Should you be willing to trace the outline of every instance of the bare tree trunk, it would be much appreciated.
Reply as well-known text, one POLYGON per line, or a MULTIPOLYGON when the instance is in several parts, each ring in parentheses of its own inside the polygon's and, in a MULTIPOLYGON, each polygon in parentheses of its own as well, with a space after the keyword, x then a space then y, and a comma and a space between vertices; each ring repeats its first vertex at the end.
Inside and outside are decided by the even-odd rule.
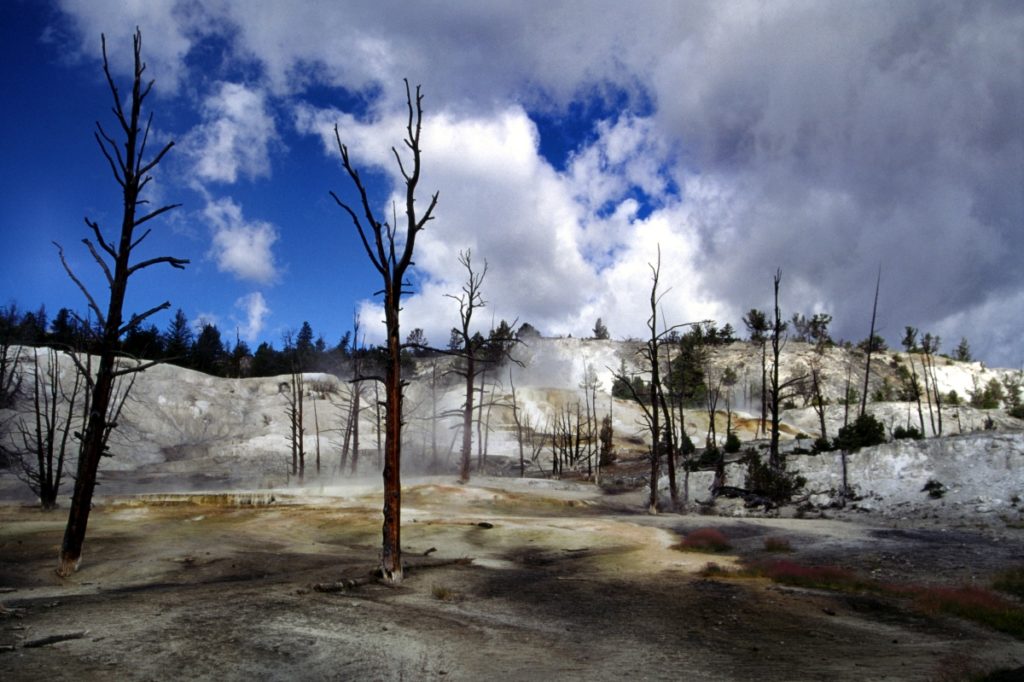
POLYGON ((811 372, 812 386, 814 394, 814 400, 813 407, 819 419, 820 433, 820 438, 824 440, 828 440, 825 416, 826 410, 825 398, 822 390, 821 371, 820 367, 816 365, 811 367, 811 372))
POLYGON ((396 233, 398 228, 376 218, 371 208, 366 190, 358 173, 350 164, 348 149, 341 141, 337 126, 335 132, 344 167, 360 194, 362 211, 373 241, 371 245, 362 221, 354 210, 332 193, 336 202, 346 211, 356 227, 367 255, 382 278, 388 355, 385 376, 386 419, 385 424, 385 448, 383 477, 384 489, 381 574, 386 583, 398 585, 403 579, 400 538, 401 509, 400 465, 401 461, 402 399, 400 320, 401 298, 408 268, 411 264, 416 237, 430 219, 438 197, 436 192, 432 197, 426 211, 418 218, 415 205, 415 193, 420 176, 421 154, 419 143, 422 117, 422 97, 418 86, 414 97, 406 80, 408 116, 406 145, 412 155, 412 170, 407 170, 397 150, 392 149, 406 183, 406 226, 404 244, 400 248, 396 233))
POLYGON ((313 403, 314 423, 316 438, 315 437, 316 474, 319 479, 321 468, 321 459, 320 436, 320 432, 318 420, 318 415, 316 405, 316 401, 314 398, 313 403))
POLYGON ((486 367, 479 372, 480 382, 478 390, 479 396, 479 400, 477 410, 476 426, 477 436, 477 470, 482 472, 484 465, 484 435, 483 431, 484 421, 485 385, 486 367))
POLYGON ((860 415, 864 414, 866 410, 866 404, 868 396, 871 358, 875 340, 875 326, 880 283, 881 267, 879 267, 876 283, 871 322, 868 342, 863 393, 861 397, 860 415))
MULTIPOLYGON (((943 432, 943 428, 941 402, 941 394, 938 387, 938 382, 937 375, 935 368, 934 356, 929 351, 926 355, 929 367, 926 371, 930 370, 931 376, 931 383, 936 409, 938 429, 936 435, 941 436, 943 432)), ((936 340, 931 350, 938 351, 938 341, 936 340)))
POLYGON ((761 345, 762 349, 761 368, 761 409, 760 432, 762 436, 766 433, 767 407, 767 345, 766 341, 762 341, 761 345))
MULTIPOLYGON (((67 273, 85 295, 103 330, 98 348, 99 366, 95 380, 89 379, 91 392, 89 417, 81 445, 74 491, 57 568, 58 575, 65 577, 77 569, 81 558, 100 459, 104 455, 110 431, 117 424, 108 421, 116 377, 130 371, 140 371, 149 365, 140 365, 127 370, 119 370, 116 365, 116 354, 121 336, 149 316, 170 306, 168 301, 132 318, 124 325, 122 313, 129 277, 140 270, 163 262, 181 270, 189 261, 167 256, 153 258, 132 264, 130 260, 133 251, 149 234, 148 230, 139 238, 134 237, 134 228, 178 206, 173 204, 160 207, 141 217, 136 216, 137 205, 146 201, 140 196, 151 178, 148 174, 171 148, 174 142, 167 143, 149 162, 143 160, 152 117, 143 130, 140 126, 143 102, 154 83, 143 84, 142 77, 145 67, 141 57, 141 33, 137 30, 133 38, 134 70, 130 107, 127 114, 122 107, 122 99, 110 74, 104 38, 102 44, 104 71, 114 102, 113 110, 125 137, 123 145, 118 145, 97 122, 96 139, 122 189, 123 207, 120 239, 117 245, 105 240, 98 224, 86 219, 86 223, 95 235, 99 249, 113 260, 113 271, 90 240, 83 240, 105 275, 111 293, 105 316, 92 296, 64 260, 63 251, 58 245, 61 260, 67 273)), ((72 355, 80 369, 80 361, 72 355)))
POLYGON ((930 380, 927 362, 927 352, 922 357, 922 366, 925 385, 925 392, 932 434, 933 436, 938 434, 936 427, 932 405, 932 393, 930 387, 930 380))
POLYGON ((516 428, 520 467, 520 478, 525 477, 524 438, 524 434, 522 420, 520 416, 515 386, 513 376, 512 368, 510 366, 509 371, 509 377, 512 405, 513 420, 515 424, 516 428))
POLYGON ((778 269, 773 281, 774 297, 774 315, 771 338, 773 362, 771 376, 771 429, 770 452, 770 465, 777 470, 781 469, 782 463, 779 451, 779 406, 781 395, 781 388, 779 375, 780 353, 783 340, 782 335, 785 329, 785 325, 782 321, 779 305, 779 288, 781 280, 781 269, 778 269))
POLYGON ((437 440, 437 423, 438 419, 437 404, 437 362, 435 357, 431 362, 431 407, 432 411, 431 418, 431 469, 435 474, 439 468, 439 454, 437 440))
POLYGON ((350 476, 355 476, 358 469, 358 461, 360 449, 360 440, 359 433, 360 425, 361 399, 361 385, 356 382, 354 393, 352 398, 353 404, 351 423, 352 443, 350 476))
POLYGON ((475 356, 471 353, 466 356, 466 371, 465 404, 463 408, 462 440, 460 482, 468 482, 470 475, 470 471, 472 444, 473 412, 473 404, 475 384, 475 356))
POLYGON ((381 421, 382 421, 381 414, 382 402, 379 393, 379 384, 374 383, 375 407, 375 425, 376 447, 376 468, 381 469, 382 465, 383 451, 381 421))
POLYGON ((62 482, 70 437, 74 429, 73 423, 80 392, 85 379, 77 368, 70 391, 65 387, 60 368, 59 353, 51 348, 46 348, 47 365, 45 383, 40 373, 38 355, 36 352, 33 373, 33 417, 31 426, 19 419, 17 430, 21 436, 21 448, 12 442, 12 455, 20 464, 22 474, 18 475, 38 497, 43 510, 57 509, 57 500, 62 482))

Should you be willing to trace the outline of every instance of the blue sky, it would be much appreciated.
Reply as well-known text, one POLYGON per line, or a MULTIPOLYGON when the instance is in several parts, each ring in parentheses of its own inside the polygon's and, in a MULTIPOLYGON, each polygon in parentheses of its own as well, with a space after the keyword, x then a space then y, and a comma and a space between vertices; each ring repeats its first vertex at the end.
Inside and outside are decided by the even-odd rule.
POLYGON ((1024 8, 1013 2, 934 3, 578 2, 559 3, 239 1, 8 0, 0 5, 2 116, 0 297, 26 308, 86 307, 61 270, 51 240, 62 242, 76 271, 99 291, 98 272, 81 243, 86 214, 113 233, 120 215, 118 190, 92 137, 94 121, 114 127, 100 62, 100 32, 106 33, 112 67, 122 83, 128 75, 133 27, 143 30, 143 56, 156 83, 150 105, 159 139, 177 143, 155 178, 153 200, 184 205, 156 226, 145 253, 190 258, 187 270, 150 269, 131 281, 128 308, 139 311, 167 299, 194 320, 214 320, 225 335, 276 343, 306 320, 333 344, 360 313, 371 341, 379 334, 375 275, 348 220, 327 194, 331 189, 354 201, 332 140, 335 122, 371 184, 375 205, 389 213, 398 175, 389 148, 402 143, 405 77, 422 85, 425 98, 423 195, 440 191, 436 217, 417 245, 416 292, 406 304, 402 328, 424 327, 433 343, 444 343, 458 311, 449 298, 464 279, 456 258, 462 248, 488 263, 482 326, 500 318, 528 321, 546 333, 586 335, 601 316, 616 338, 643 334, 650 262, 662 248, 665 318, 676 323, 711 317, 738 327, 744 310, 768 306, 772 272, 783 268, 783 312, 831 312, 836 337, 866 337, 875 271, 882 265, 881 332, 894 345, 908 324, 942 335, 947 350, 967 335, 977 356, 994 365, 1019 366, 1024 358, 1024 136, 1024 8))

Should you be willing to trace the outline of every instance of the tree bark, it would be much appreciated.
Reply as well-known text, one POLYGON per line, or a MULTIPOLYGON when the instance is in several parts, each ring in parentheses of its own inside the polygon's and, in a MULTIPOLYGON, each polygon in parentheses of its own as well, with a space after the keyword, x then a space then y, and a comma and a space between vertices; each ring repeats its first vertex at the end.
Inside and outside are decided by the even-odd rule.
POLYGON ((138 218, 136 212, 142 190, 151 179, 148 174, 171 148, 174 142, 166 144, 148 163, 143 161, 150 123, 142 130, 139 123, 144 100, 154 83, 143 84, 142 77, 145 67, 141 59, 141 33, 137 30, 133 38, 134 56, 134 73, 129 113, 125 116, 121 98, 110 74, 104 38, 102 42, 104 70, 114 101, 114 112, 125 135, 123 151, 98 123, 95 137, 118 182, 122 186, 123 208, 120 238, 117 246, 104 240, 97 222, 85 221, 96 236, 99 248, 114 260, 113 273, 89 239, 84 240, 106 276, 111 293, 105 315, 92 297, 64 260, 62 248, 58 247, 65 270, 89 301, 89 307, 101 322, 103 329, 99 345, 99 365, 97 375, 91 386, 90 410, 80 451, 74 491, 58 562, 57 574, 64 577, 75 571, 80 563, 100 460, 104 454, 110 430, 116 425, 108 421, 116 374, 116 355, 121 335, 150 315, 167 308, 171 304, 165 303, 133 317, 127 325, 123 325, 122 313, 129 276, 140 270, 163 262, 181 270, 189 261, 165 256, 130 264, 132 250, 148 235, 148 231, 136 240, 133 232, 137 226, 178 206, 166 205, 138 218))
POLYGON ((341 141, 339 129, 335 126, 335 134, 344 168, 358 191, 366 226, 350 206, 331 193, 337 204, 348 214, 356 228, 367 255, 382 278, 388 354, 385 373, 385 399, 386 405, 383 479, 384 489, 381 572, 384 582, 397 585, 403 581, 400 538, 401 522, 401 493, 400 480, 402 413, 402 397, 400 319, 401 301, 406 273, 411 264, 416 238, 430 220, 438 198, 437 192, 432 197, 425 212, 418 217, 415 205, 415 196, 421 170, 420 140, 422 117, 422 96, 417 86, 414 98, 409 85, 405 80, 408 110, 405 144, 412 156, 412 168, 407 169, 396 149, 392 150, 406 185, 406 224, 404 244, 400 248, 396 233, 398 228, 377 219, 371 207, 366 189, 358 173, 351 164, 347 147, 341 141))

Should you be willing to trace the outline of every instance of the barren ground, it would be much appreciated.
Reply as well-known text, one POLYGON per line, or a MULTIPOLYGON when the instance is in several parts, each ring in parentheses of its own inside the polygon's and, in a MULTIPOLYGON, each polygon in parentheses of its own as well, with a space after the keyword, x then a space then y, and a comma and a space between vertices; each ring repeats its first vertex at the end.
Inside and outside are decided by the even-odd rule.
POLYGON ((762 543, 769 536, 786 538, 795 550, 785 558, 808 564, 838 564, 889 582, 940 584, 986 583, 999 570, 1024 564, 1024 529, 985 531, 827 519, 733 519, 693 515, 639 515, 640 497, 604 496, 585 486, 484 479, 465 487, 437 478, 408 487, 404 496, 403 546, 410 569, 401 588, 371 584, 338 593, 317 592, 313 584, 367 575, 377 562, 380 529, 379 494, 369 487, 327 490, 300 499, 291 491, 269 496, 198 495, 106 498, 93 511, 81 571, 63 582, 53 572, 65 517, 9 503, 0 510, 0 679, 408 679, 955 680, 973 673, 1024 667, 1024 642, 954 617, 924 614, 896 598, 788 588, 759 579, 705 579, 695 573, 709 561, 725 565, 767 556, 762 543), (719 528, 734 545, 727 554, 709 555, 671 549, 686 532, 705 527, 719 528), (83 637, 45 646, 24 647, 34 639, 85 631, 83 637), (445 562, 468 557, 470 565, 445 562))

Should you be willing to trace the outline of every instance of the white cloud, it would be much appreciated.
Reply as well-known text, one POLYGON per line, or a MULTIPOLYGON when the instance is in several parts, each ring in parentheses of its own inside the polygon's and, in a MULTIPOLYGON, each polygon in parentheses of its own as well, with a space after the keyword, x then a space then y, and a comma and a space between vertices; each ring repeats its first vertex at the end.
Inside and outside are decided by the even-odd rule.
POLYGON ((159 96, 175 92, 186 77, 184 61, 198 37, 212 28, 209 18, 200 3, 192 3, 187 12, 181 0, 58 0, 60 7, 72 20, 80 38, 79 56, 91 60, 99 55, 100 35, 105 34, 108 56, 113 74, 130 77, 132 72, 132 37, 135 27, 140 27, 143 41, 142 52, 147 67, 146 77, 158 81, 153 91, 159 96))
POLYGON ((219 316, 214 313, 208 312, 199 312, 192 322, 192 326, 197 336, 206 326, 212 326, 217 327, 219 324, 219 316))
POLYGON ((265 320, 271 311, 267 304, 261 292, 253 292, 235 300, 235 308, 243 312, 245 319, 238 331, 247 342, 255 342, 264 328, 265 320))
MULTIPOLYGON (((457 250, 468 247, 491 263, 487 292, 497 316, 518 316, 548 331, 585 332, 603 309, 614 334, 643 333, 630 301, 642 299, 655 242, 661 242, 666 267, 678 268, 671 283, 699 311, 717 311, 735 325, 742 310, 765 305, 774 268, 784 269, 783 304, 790 310, 824 309, 834 314, 837 336, 861 338, 875 270, 883 263, 883 299, 889 327, 945 325, 949 334, 994 300, 1024 289, 1022 217, 1024 213, 1024 129, 1021 125, 1024 13, 1016 3, 866 3, 652 2, 638 6, 613 0, 551 3, 410 3, 394 0, 338 5, 322 0, 286 3, 64 0, 93 56, 98 31, 140 22, 157 75, 183 73, 185 55, 205 34, 225 28, 226 59, 241 58, 258 75, 233 98, 222 89, 209 96, 200 177, 224 183, 267 174, 274 129, 263 92, 272 93, 294 109, 296 130, 318 134, 334 159, 333 123, 337 122, 358 166, 376 165, 398 182, 390 147, 401 145, 404 110, 402 76, 425 86, 426 102, 423 193, 442 191, 437 215, 416 249, 423 293, 407 306, 414 324, 449 313, 432 298, 458 286, 457 250), (559 174, 540 157, 528 111, 556 114, 603 96, 623 106, 559 174), (365 111, 327 111, 302 101, 309 84, 335 86, 369 102, 365 111), (634 189, 662 200, 646 207, 635 202, 634 189), (255 97, 235 115, 229 103, 255 97), (243 130, 254 111, 254 133, 243 130)), ((380 207, 390 215, 391 196, 380 207)))
POLYGON ((253 178, 270 176, 269 147, 277 138, 274 120, 269 111, 265 92, 237 83, 221 83, 215 92, 206 98, 202 107, 204 121, 190 132, 183 144, 188 153, 194 160, 196 173, 201 180, 229 183, 235 183, 241 175, 253 178))
MULTIPOLYGON (((663 183, 648 126, 639 120, 600 126, 593 147, 583 150, 567 174, 558 173, 539 155, 537 130, 521 107, 512 107, 490 118, 439 114, 424 125, 423 142, 424 166, 419 205, 426 205, 426 195, 435 187, 443 188, 435 216, 415 245, 419 291, 403 302, 403 330, 423 327, 432 343, 444 345, 457 318, 457 305, 444 295, 459 291, 467 275, 458 261, 458 252, 471 248, 478 273, 486 260, 489 268, 482 289, 487 306, 474 317, 479 329, 486 330, 500 319, 527 321, 547 333, 588 335, 597 317, 603 317, 620 337, 640 333, 650 312, 637 303, 649 299, 650 269, 660 244, 662 251, 661 290, 674 289, 663 305, 665 314, 673 323, 718 316, 724 308, 699 290, 703 281, 696 269, 700 241, 687 213, 678 203, 662 207, 640 220, 637 201, 628 195, 636 183, 613 177, 633 163, 637 182, 649 188, 663 183), (597 154, 605 160, 587 167, 584 181, 579 167, 597 154), (596 213, 605 203, 615 207, 609 213, 596 213)), ((368 146, 388 147, 391 122, 363 124, 348 119, 343 129, 352 142, 353 156, 375 160, 395 178, 394 160, 370 153, 368 146)), ((364 301, 361 311, 372 340, 381 340, 379 301, 364 301)), ((320 135, 332 116, 307 110, 303 115, 303 129, 320 135)))
POLYGON ((219 270, 230 273, 240 279, 266 284, 276 281, 278 273, 271 247, 278 238, 278 233, 272 224, 262 221, 247 221, 244 217, 240 206, 228 197, 216 200, 209 200, 203 211, 204 216, 211 228, 213 234, 210 254, 216 262, 219 270))

